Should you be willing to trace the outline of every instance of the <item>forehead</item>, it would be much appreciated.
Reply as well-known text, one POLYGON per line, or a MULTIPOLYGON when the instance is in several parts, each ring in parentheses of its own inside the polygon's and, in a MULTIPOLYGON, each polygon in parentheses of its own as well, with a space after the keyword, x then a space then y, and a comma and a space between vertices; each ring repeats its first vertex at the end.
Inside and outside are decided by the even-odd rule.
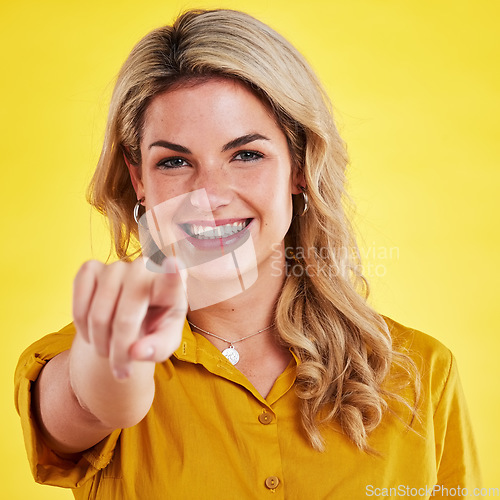
POLYGON ((202 80, 188 81, 177 85, 154 97, 146 110, 143 129, 144 135, 149 135, 156 129, 160 128, 178 133, 186 128, 197 129, 207 126, 218 128, 258 126, 269 128, 279 128, 275 118, 268 104, 246 85, 236 80, 225 78, 211 78, 202 80))

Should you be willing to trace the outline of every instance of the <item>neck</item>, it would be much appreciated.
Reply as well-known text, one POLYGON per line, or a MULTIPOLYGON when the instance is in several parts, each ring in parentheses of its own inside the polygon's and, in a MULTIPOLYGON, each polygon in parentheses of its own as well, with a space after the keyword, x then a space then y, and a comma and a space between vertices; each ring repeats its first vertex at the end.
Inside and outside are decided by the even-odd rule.
POLYGON ((273 324, 276 304, 283 285, 284 274, 269 272, 259 269, 259 277, 252 286, 228 299, 206 307, 188 311, 188 320, 194 324, 208 331, 226 339, 235 341, 244 336, 256 332, 273 324))

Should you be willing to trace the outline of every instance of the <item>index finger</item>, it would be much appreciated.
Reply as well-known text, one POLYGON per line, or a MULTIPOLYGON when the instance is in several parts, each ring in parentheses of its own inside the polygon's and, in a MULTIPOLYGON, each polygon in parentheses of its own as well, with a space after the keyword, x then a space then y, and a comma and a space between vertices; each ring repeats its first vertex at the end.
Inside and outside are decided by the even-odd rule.
POLYGON ((168 257, 161 263, 161 271, 158 278, 153 279, 151 294, 151 305, 162 307, 171 306, 177 303, 178 298, 177 294, 182 292, 186 298, 186 280, 187 272, 183 263, 178 257, 168 257), (168 276, 168 279, 162 278, 162 274, 168 276))
MULTIPOLYGON (((151 354, 169 350, 154 344, 156 340, 151 338, 151 334, 159 330, 168 330, 172 339, 178 337, 177 326, 167 327, 165 319, 186 302, 181 280, 176 262, 163 263, 166 273, 152 275, 145 269, 138 269, 133 273, 129 273, 125 278, 113 321, 110 349, 110 363, 114 374, 121 374, 116 378, 124 378, 129 376, 131 359, 153 360, 151 354), (131 348, 139 339, 145 337, 150 341, 141 346, 140 353, 152 353, 149 355, 131 355, 131 348)), ((185 305, 182 314, 185 319, 187 309, 185 305)), ((133 265, 142 266, 142 261, 137 261, 133 265)))

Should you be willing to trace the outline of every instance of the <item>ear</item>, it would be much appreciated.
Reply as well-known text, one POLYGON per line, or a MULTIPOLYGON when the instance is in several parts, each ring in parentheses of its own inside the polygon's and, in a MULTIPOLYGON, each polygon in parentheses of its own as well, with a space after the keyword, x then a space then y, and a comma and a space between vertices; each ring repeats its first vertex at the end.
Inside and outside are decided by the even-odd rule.
POLYGON ((132 164, 128 158, 125 152, 123 154, 124 160, 127 166, 132 184, 136 194, 138 200, 145 198, 144 185, 142 181, 142 170, 140 165, 136 165, 132 164))
POLYGON ((298 168, 293 169, 292 178, 292 194, 301 194, 306 188, 306 183, 304 174, 302 169, 298 168))

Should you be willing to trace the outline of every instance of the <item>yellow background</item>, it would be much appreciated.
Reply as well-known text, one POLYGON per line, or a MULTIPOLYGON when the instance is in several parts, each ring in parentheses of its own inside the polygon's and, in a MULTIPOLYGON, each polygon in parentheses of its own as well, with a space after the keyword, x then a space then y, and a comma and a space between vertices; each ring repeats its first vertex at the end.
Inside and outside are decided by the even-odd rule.
POLYGON ((498 1, 426 0, 225 1, 216 3, 204 1, 41 1, 3 2, 0 8, 1 183, 2 265, 2 442, 1 465, 2 497, 10 500, 70 498, 72 493, 32 483, 13 402, 12 381, 15 364, 22 349, 44 334, 58 329, 71 320, 71 282, 81 262, 92 257, 105 259, 109 247, 104 225, 85 203, 84 191, 98 156, 108 100, 114 76, 134 43, 149 30, 171 21, 178 12, 188 7, 227 7, 249 11, 278 30, 302 51, 322 78, 335 105, 337 119, 351 155, 350 190, 358 209, 355 221, 372 286, 372 301, 381 313, 433 335, 450 347, 457 357, 479 447, 485 487, 500 487, 498 414, 500 409, 498 354, 500 343, 497 323, 499 230, 497 205, 499 173, 498 119, 500 112, 498 1))

